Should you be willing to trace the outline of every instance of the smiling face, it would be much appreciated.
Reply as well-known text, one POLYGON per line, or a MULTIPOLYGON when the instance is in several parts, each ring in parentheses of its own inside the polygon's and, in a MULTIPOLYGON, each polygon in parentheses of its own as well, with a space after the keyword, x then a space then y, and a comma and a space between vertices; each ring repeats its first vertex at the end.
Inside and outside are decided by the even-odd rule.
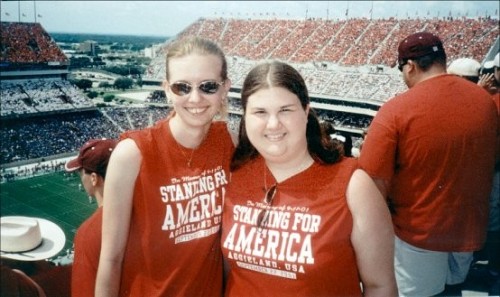
POLYGON ((185 56, 173 58, 169 61, 169 79, 166 83, 165 90, 168 98, 172 100, 176 115, 180 119, 183 124, 192 127, 197 127, 209 125, 214 117, 220 109, 223 101, 230 87, 229 80, 224 81, 221 76, 222 68, 222 62, 220 58, 215 55, 190 54, 185 56), (218 85, 218 89, 215 93, 211 94, 204 93, 197 87, 202 83, 209 81, 223 83, 218 85), (179 82, 188 84, 192 87, 188 94, 180 95, 173 92, 171 85, 179 82))
POLYGON ((297 156, 301 156, 307 149, 306 130, 309 107, 304 110, 297 96, 285 88, 279 87, 271 87, 259 90, 248 97, 245 116, 246 132, 251 143, 264 158, 269 161, 278 163, 282 163, 294 160, 297 156))

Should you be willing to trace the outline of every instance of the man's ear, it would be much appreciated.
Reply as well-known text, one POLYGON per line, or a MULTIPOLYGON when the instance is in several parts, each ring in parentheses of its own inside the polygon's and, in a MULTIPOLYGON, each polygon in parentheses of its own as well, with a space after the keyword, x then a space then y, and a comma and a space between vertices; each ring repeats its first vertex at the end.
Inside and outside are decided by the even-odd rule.
POLYGON ((410 69, 408 69, 408 72, 415 71, 417 68, 417 64, 412 60, 408 60, 407 63, 408 67, 410 67, 410 69))

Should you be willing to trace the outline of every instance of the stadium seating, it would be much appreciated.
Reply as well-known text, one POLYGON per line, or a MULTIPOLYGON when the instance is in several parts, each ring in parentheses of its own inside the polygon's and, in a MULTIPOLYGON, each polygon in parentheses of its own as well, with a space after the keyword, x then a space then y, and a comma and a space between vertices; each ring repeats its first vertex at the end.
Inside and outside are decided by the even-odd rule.
POLYGON ((91 100, 82 94, 83 93, 66 80, 58 79, 53 79, 42 78, 33 80, 9 80, 1 81, 1 116, 32 114, 42 112, 61 110, 70 110, 93 107, 94 105, 91 100))
POLYGON ((54 62, 68 62, 67 58, 48 33, 43 28, 39 23, 20 23, 2 22, 1 29, 1 36, 0 61, 12 63, 31 63, 54 62))
MULTIPOLYGON (((314 102, 320 118, 331 121, 338 127, 351 128, 358 131, 368 128, 372 117, 368 111, 407 89, 399 72, 395 67, 398 42, 410 33, 424 30, 433 32, 443 38, 449 61, 464 55, 482 61, 498 37, 498 20, 481 18, 385 19, 372 20, 364 19, 332 20, 314 19, 300 20, 266 19, 201 18, 179 33, 174 39, 180 39, 194 35, 212 39, 221 45, 227 56, 229 76, 237 93, 247 73, 258 62, 265 59, 278 59, 293 64, 303 75, 312 97, 325 98, 314 102), (371 107, 364 106, 362 102, 369 103, 371 107)), ((143 107, 116 107, 96 108, 91 100, 65 79, 42 76, 28 79, 1 80, 1 164, 74 152, 86 139, 101 137, 116 138, 123 130, 146 128, 169 113, 167 107, 145 107, 148 103, 165 104, 166 99, 163 91, 152 91, 143 107)), ((67 59, 47 32, 37 23, 2 23, 2 43, 0 47, 0 61, 5 64, 32 65, 36 67, 52 62, 67 62, 67 59)), ((143 80, 161 81, 165 79, 165 55, 171 39, 161 47, 144 74, 143 80)), ((237 95, 229 98, 229 127, 236 132, 242 111, 237 95)))
POLYGON ((352 66, 379 64, 391 67, 395 66, 398 43, 408 34, 418 31, 429 31, 437 34, 443 39, 450 61, 462 55, 482 60, 498 35, 498 21, 494 19, 476 18, 455 18, 409 19, 405 20, 397 19, 351 19, 339 21, 318 19, 298 20, 240 20, 216 18, 217 19, 200 19, 180 33, 178 38, 193 35, 208 37, 218 42, 229 56, 243 57, 251 60, 270 59, 278 59, 293 63, 301 63, 313 61, 320 61, 352 66))
MULTIPOLYGON (((185 29, 175 38, 180 39, 193 35, 211 38, 220 44, 228 57, 230 77, 234 86, 241 86, 245 75, 254 64, 263 59, 277 59, 286 61, 299 68, 306 79, 311 93, 343 98, 344 97, 385 102, 406 88, 396 68, 397 45, 404 37, 414 32, 426 30, 438 34, 444 41, 449 61, 462 56, 470 57, 482 61, 498 35, 498 20, 486 18, 447 18, 437 19, 384 19, 370 20, 366 19, 332 20, 313 19, 303 20, 243 20, 218 18, 212 19, 202 18, 185 29)), ((164 55, 159 55, 152 61, 145 74, 145 79, 163 80, 165 76, 165 66, 164 55)), ((168 41, 160 51, 168 50, 168 41)))
POLYGON ((21 121, 15 120, 3 121, 0 131, 0 137, 2 141, 0 154, 1 156, 0 163, 5 164, 23 160, 35 159, 77 151, 86 140, 93 138, 117 138, 122 131, 134 129, 142 129, 165 117, 168 112, 167 108, 156 107, 134 108, 108 107, 99 110, 52 115, 48 117, 37 117, 25 118, 21 121))

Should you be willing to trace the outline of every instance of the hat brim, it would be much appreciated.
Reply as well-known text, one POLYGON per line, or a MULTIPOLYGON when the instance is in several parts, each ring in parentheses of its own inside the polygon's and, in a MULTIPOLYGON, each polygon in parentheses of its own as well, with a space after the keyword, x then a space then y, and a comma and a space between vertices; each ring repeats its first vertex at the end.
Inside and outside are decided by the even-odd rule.
POLYGON ((490 69, 495 67, 495 62, 493 61, 486 61, 483 66, 485 68, 490 69))
POLYGON ((75 158, 75 159, 68 161, 65 165, 65 171, 68 172, 73 172, 82 168, 82 164, 80 162, 78 158, 75 158))
MULTIPOLYGON (((39 246, 32 250, 24 252, 1 252, 1 257, 15 260, 24 261, 35 261, 42 260, 53 257, 61 251, 64 247, 66 241, 66 237, 63 230, 56 224, 48 220, 41 218, 33 218, 38 221, 42 238, 42 242, 39 246)), ((16 218, 14 215, 12 218, 16 218)))

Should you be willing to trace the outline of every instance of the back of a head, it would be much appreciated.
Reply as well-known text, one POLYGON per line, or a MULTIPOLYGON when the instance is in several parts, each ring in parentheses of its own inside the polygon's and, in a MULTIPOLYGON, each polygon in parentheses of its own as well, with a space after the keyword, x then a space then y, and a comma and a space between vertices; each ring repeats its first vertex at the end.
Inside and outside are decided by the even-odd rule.
POLYGON ((414 60, 424 72, 433 65, 438 64, 445 68, 446 66, 446 53, 441 39, 436 35, 429 32, 419 32, 410 35, 401 41, 398 47, 398 62, 400 65, 409 60, 414 60))
POLYGON ((477 84, 479 77, 479 71, 481 66, 479 62, 474 59, 470 58, 460 58, 453 61, 448 67, 447 71, 448 73, 463 77, 477 84))
POLYGON ((65 170, 68 172, 73 172, 82 169, 86 170, 88 172, 94 172, 104 178, 106 174, 108 164, 111 154, 118 143, 117 140, 104 138, 102 139, 92 139, 86 142, 80 149, 78 156, 65 164, 65 170))
POLYGON ((320 123, 322 128, 325 132, 325 133, 329 135, 337 133, 336 132, 335 127, 332 125, 334 124, 328 121, 321 121, 320 123))

